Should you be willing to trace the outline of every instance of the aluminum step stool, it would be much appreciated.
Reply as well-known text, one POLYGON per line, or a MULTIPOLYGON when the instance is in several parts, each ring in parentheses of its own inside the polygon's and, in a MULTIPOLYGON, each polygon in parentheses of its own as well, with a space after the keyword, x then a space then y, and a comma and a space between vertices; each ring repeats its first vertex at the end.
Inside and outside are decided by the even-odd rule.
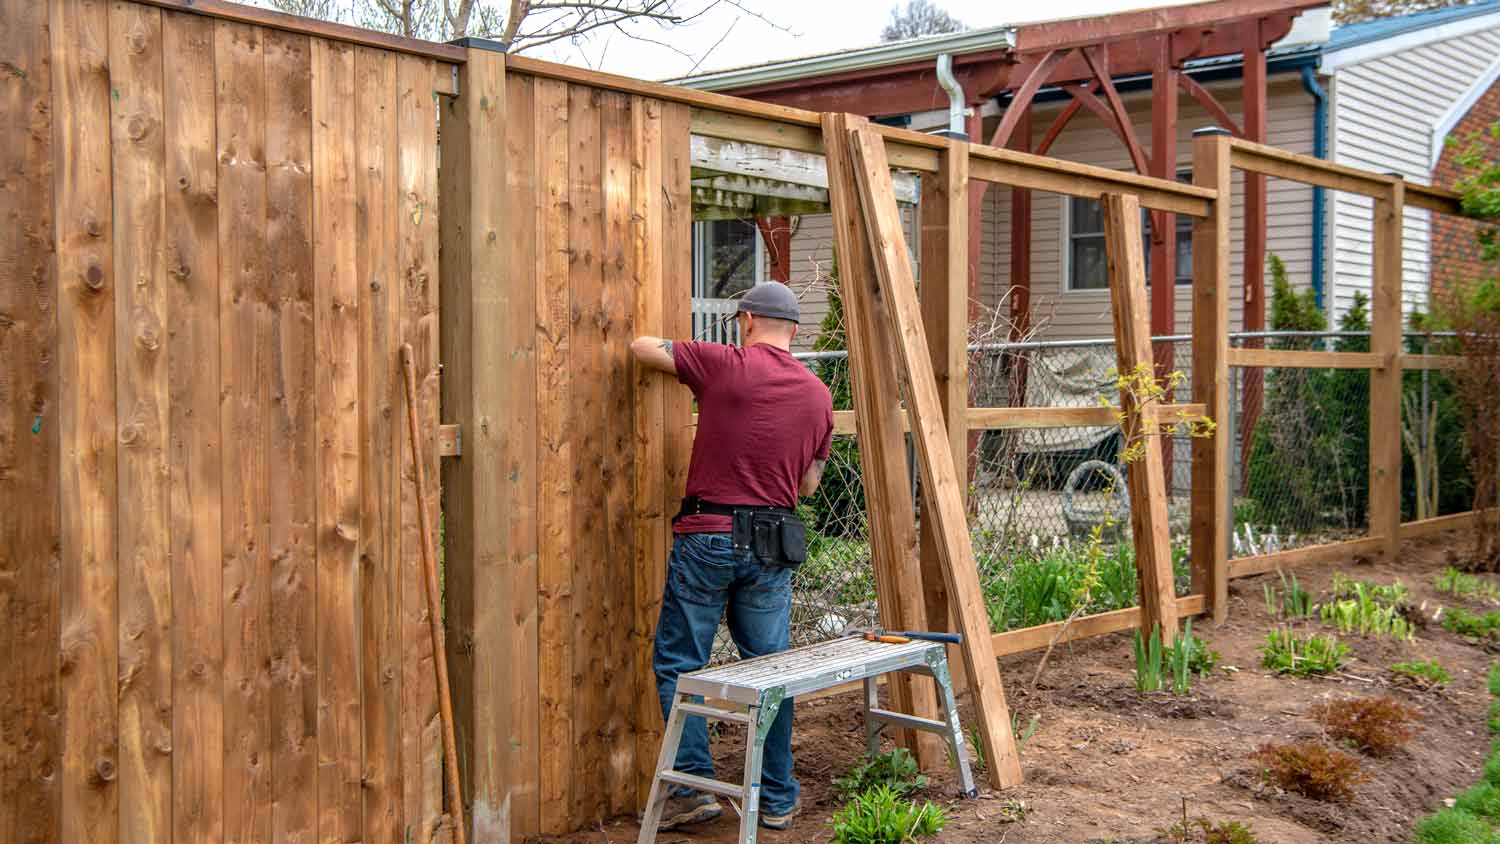
POLYGON ((957 764, 964 795, 977 795, 959 721, 944 644, 916 639, 902 645, 869 641, 860 636, 848 636, 827 642, 680 675, 675 700, 666 724, 653 782, 643 816, 637 844, 653 844, 670 787, 681 786, 740 800, 740 844, 755 844, 758 829, 760 784, 765 739, 783 700, 863 679, 865 691, 864 712, 868 753, 879 752, 879 732, 883 723, 942 734, 957 764), (674 771, 673 767, 686 718, 691 715, 744 724, 748 729, 742 785, 674 771), (899 670, 933 676, 940 692, 944 722, 877 708, 876 677, 899 670), (736 705, 730 708, 695 701, 700 696, 736 705))

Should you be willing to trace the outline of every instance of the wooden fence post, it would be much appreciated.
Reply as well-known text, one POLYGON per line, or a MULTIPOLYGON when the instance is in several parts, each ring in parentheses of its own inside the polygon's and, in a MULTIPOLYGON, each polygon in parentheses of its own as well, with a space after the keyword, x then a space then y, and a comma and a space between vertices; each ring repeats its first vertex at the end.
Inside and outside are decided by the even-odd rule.
POLYGON ((522 410, 510 397, 514 384, 507 383, 508 362, 519 331, 533 331, 535 318, 515 326, 505 297, 511 238, 504 233, 506 88, 504 55, 475 47, 460 68, 459 96, 445 102, 442 114, 442 151, 439 180, 442 257, 440 276, 441 347, 443 367, 441 405, 449 422, 462 426, 463 455, 443 463, 444 565, 449 657, 460 759, 472 826, 471 841, 512 841, 507 789, 511 782, 535 779, 535 771, 510 771, 513 753, 505 731, 514 691, 504 682, 506 659, 530 643, 508 641, 513 598, 535 598, 509 595, 506 569, 510 545, 508 508, 512 484, 506 482, 506 441, 512 415, 522 410))
POLYGON ((848 200, 855 198, 847 181, 830 179, 830 196, 846 195, 842 205, 856 215, 851 225, 858 227, 861 215, 874 264, 876 285, 870 292, 869 301, 885 300, 887 354, 895 360, 887 369, 902 373, 911 417, 911 427, 930 499, 936 543, 962 637, 968 679, 974 697, 991 785, 1000 789, 1021 783, 1021 772, 990 630, 960 491, 962 485, 943 421, 935 376, 926 355, 928 348, 883 142, 864 119, 832 114, 824 116, 825 140, 832 175, 835 158, 847 158, 840 166, 853 171, 858 209, 848 209, 848 200))
MULTIPOLYGON (((1177 617, 1166 500, 1168 494, 1160 438, 1152 429, 1156 427, 1153 417, 1141 412, 1134 386, 1121 390, 1121 407, 1127 433, 1142 431, 1143 454, 1126 471, 1141 601, 1140 629, 1145 637, 1159 624, 1164 645, 1172 642, 1176 637, 1177 617)), ((1104 194, 1101 199, 1103 205, 1108 275, 1115 329, 1115 343, 1119 374, 1132 385, 1139 385, 1141 374, 1154 379, 1148 304, 1142 243, 1140 205, 1136 196, 1125 194, 1104 194)))
MULTIPOLYGON (((892 629, 925 629, 927 625, 917 553, 917 540, 896 371, 891 360, 891 343, 883 312, 888 306, 870 293, 876 288, 873 259, 860 221, 853 163, 849 158, 841 115, 824 115, 825 143, 843 303, 848 324, 849 354, 862 473, 866 496, 881 624, 892 629)), ((937 718, 936 690, 930 679, 899 673, 889 685, 895 709, 927 718, 937 718)), ((914 751, 922 768, 934 768, 943 763, 941 744, 934 733, 899 730, 898 740, 914 751)))
MULTIPOLYGON (((938 175, 923 179, 920 205, 920 292, 922 316, 958 476, 966 478, 969 434, 967 415, 969 380, 967 347, 968 331, 968 163, 967 144, 952 139, 940 157, 938 175)), ((952 630, 948 595, 936 546, 929 496, 924 496, 920 535, 920 562, 928 628, 935 630, 952 630)), ((957 656, 957 650, 950 648, 950 656, 957 656)))
POLYGON ((1229 319, 1229 275, 1231 199, 1230 138, 1226 130, 1214 128, 1193 133, 1193 184, 1219 191, 1208 216, 1194 219, 1192 239, 1193 273, 1192 296, 1192 401, 1204 404, 1205 414, 1217 425, 1212 436, 1195 438, 1192 443, 1190 546, 1193 593, 1205 595, 1216 624, 1227 618, 1229 532, 1231 528, 1229 488, 1230 465, 1229 380, 1227 363, 1229 319))
POLYGON ((1370 399, 1369 534, 1383 538, 1382 551, 1388 561, 1394 560, 1400 544, 1402 451, 1399 437, 1401 414, 1401 370, 1398 360, 1402 337, 1402 248, 1405 184, 1398 179, 1390 188, 1389 195, 1375 198, 1373 228, 1374 246, 1371 309, 1371 352, 1379 357, 1381 367, 1370 371, 1370 399))

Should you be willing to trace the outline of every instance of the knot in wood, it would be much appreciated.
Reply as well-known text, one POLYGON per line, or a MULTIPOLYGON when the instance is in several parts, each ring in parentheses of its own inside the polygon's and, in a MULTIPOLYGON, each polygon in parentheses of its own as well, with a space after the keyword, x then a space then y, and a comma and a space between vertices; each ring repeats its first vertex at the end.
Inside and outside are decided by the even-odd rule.
POLYGON ((91 290, 96 292, 101 291, 104 287, 104 274, 102 268, 96 263, 89 266, 85 272, 84 277, 85 285, 91 290))
POLYGON ((97 759, 94 765, 94 774, 95 784, 102 784, 112 782, 116 776, 116 767, 114 761, 108 758, 102 757, 97 759))
POLYGON ((119 435, 119 444, 127 446, 133 445, 139 440, 143 432, 143 426, 141 422, 137 421, 133 421, 121 427, 119 435))
POLYGON ((127 43, 129 52, 136 54, 142 53, 146 50, 150 43, 149 34, 145 26, 138 21, 136 25, 132 27, 127 37, 127 43))
POLYGON ((82 226, 85 232, 91 237, 99 238, 102 234, 102 228, 97 218, 92 215, 88 215, 81 220, 82 226))
POLYGON ((137 317, 136 344, 144 350, 154 352, 160 348, 160 327, 154 315, 148 311, 143 311, 137 317))
POLYGON ((140 141, 150 134, 153 122, 151 118, 143 114, 134 114, 126 121, 126 135, 133 141, 140 141))

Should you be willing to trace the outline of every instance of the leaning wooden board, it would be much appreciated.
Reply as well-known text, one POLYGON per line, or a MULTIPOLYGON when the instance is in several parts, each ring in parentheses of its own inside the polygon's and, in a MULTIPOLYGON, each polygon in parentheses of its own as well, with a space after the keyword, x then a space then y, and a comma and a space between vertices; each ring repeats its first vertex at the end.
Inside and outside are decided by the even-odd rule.
POLYGON ((848 115, 825 115, 825 135, 829 147, 847 144, 859 191, 859 206, 877 271, 880 294, 888 300, 895 355, 905 386, 921 468, 927 482, 938 552, 951 597, 953 614, 964 640, 965 669, 975 702, 991 786, 1001 788, 1019 784, 1022 777, 978 574, 961 497, 961 485, 948 436, 917 299, 916 289, 882 140, 864 119, 848 115))

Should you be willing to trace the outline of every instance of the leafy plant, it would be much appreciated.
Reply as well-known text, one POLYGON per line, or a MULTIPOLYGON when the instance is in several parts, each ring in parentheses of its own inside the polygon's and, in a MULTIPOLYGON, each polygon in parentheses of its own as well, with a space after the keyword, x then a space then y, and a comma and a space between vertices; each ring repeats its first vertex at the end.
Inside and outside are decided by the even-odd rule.
POLYGON ((943 829, 948 820, 945 810, 928 800, 920 804, 903 798, 889 786, 882 785, 852 796, 848 803, 835 814, 830 822, 833 829, 833 843, 838 844, 905 844, 933 837, 943 829))
POLYGON ((1266 643, 1260 647, 1263 656, 1262 665, 1279 673, 1306 676, 1330 674, 1342 667, 1348 656, 1348 647, 1334 636, 1314 635, 1299 637, 1290 630, 1285 628, 1268 631, 1266 643))
POLYGON ((1461 598, 1474 597, 1493 602, 1500 601, 1500 588, 1490 579, 1464 573, 1455 567, 1450 566, 1434 578, 1434 587, 1437 591, 1461 598))
POLYGON ((1023 729, 1019 721, 1020 715, 1019 711, 1012 711, 1011 718, 1011 726, 1017 753, 1021 753, 1038 728, 1041 718, 1041 714, 1034 714, 1023 729))
POLYGON ((1149 640, 1144 640, 1138 627, 1134 632, 1135 682, 1137 690, 1141 692, 1153 692, 1162 689, 1163 667, 1163 657, 1160 627, 1154 625, 1149 640))
POLYGON ((1482 819, 1468 812, 1450 808, 1438 812, 1426 818, 1417 825, 1415 832, 1415 844, 1500 844, 1500 836, 1482 819))
POLYGON ((1351 597, 1333 601, 1319 606, 1319 615, 1324 622, 1334 624, 1341 634, 1395 638, 1412 640, 1415 634, 1411 624, 1396 606, 1378 601, 1375 596, 1379 587, 1373 588, 1362 582, 1351 582, 1351 597))
POLYGON ((1176 844, 1246 844, 1259 844, 1259 839, 1251 827, 1236 821, 1220 821, 1216 823, 1203 818, 1197 818, 1187 822, 1179 822, 1171 827, 1157 830, 1158 836, 1176 844))
POLYGON ((1310 712, 1331 737, 1370 755, 1386 755, 1408 742, 1416 733, 1415 722, 1420 716, 1419 711, 1389 696, 1375 698, 1347 699, 1317 703, 1310 712))
POLYGON ((1300 586, 1295 574, 1288 578, 1285 572, 1277 570, 1282 585, 1279 593, 1273 584, 1267 583, 1263 586, 1268 614, 1289 618, 1311 616, 1314 608, 1312 595, 1300 586))
POLYGON ((1334 598, 1341 599, 1368 597, 1376 603, 1392 606, 1399 606, 1409 598, 1410 591, 1399 579, 1390 584, 1378 584, 1368 581, 1351 579, 1339 571, 1333 573, 1331 590, 1334 598))
POLYGON ((1206 645, 1191 633, 1191 618, 1186 620, 1183 632, 1164 652, 1164 660, 1172 675, 1172 690, 1174 694, 1185 695, 1190 692, 1190 683, 1193 675, 1206 676, 1221 657, 1217 652, 1209 650, 1206 645))
POLYGON ((920 771, 918 764, 906 748, 897 748, 865 759, 858 764, 845 776, 835 780, 835 784, 847 798, 880 787, 887 787, 898 796, 903 796, 926 787, 928 780, 920 771))
POLYGON ((1500 612, 1491 611, 1483 614, 1473 613, 1459 607, 1453 607, 1446 610, 1442 619, 1442 626, 1449 631, 1465 637, 1484 638, 1494 635, 1500 630, 1500 612))
POLYGON ((1204 640, 1191 634, 1190 619, 1181 638, 1189 646, 1188 667, 1190 672, 1201 677, 1208 677, 1214 669, 1222 660, 1222 656, 1218 651, 1211 648, 1204 640))
POLYGON ((1261 771, 1264 778, 1286 790, 1319 800, 1346 800, 1352 798, 1354 786, 1367 780, 1368 776, 1362 773, 1358 760, 1354 757, 1336 750, 1331 750, 1316 741, 1303 741, 1291 744, 1264 744, 1250 757, 1261 764, 1261 771))
POLYGON ((1390 671, 1394 674, 1427 689, 1438 688, 1452 682, 1452 675, 1437 660, 1409 660, 1395 663, 1390 666, 1390 671))

